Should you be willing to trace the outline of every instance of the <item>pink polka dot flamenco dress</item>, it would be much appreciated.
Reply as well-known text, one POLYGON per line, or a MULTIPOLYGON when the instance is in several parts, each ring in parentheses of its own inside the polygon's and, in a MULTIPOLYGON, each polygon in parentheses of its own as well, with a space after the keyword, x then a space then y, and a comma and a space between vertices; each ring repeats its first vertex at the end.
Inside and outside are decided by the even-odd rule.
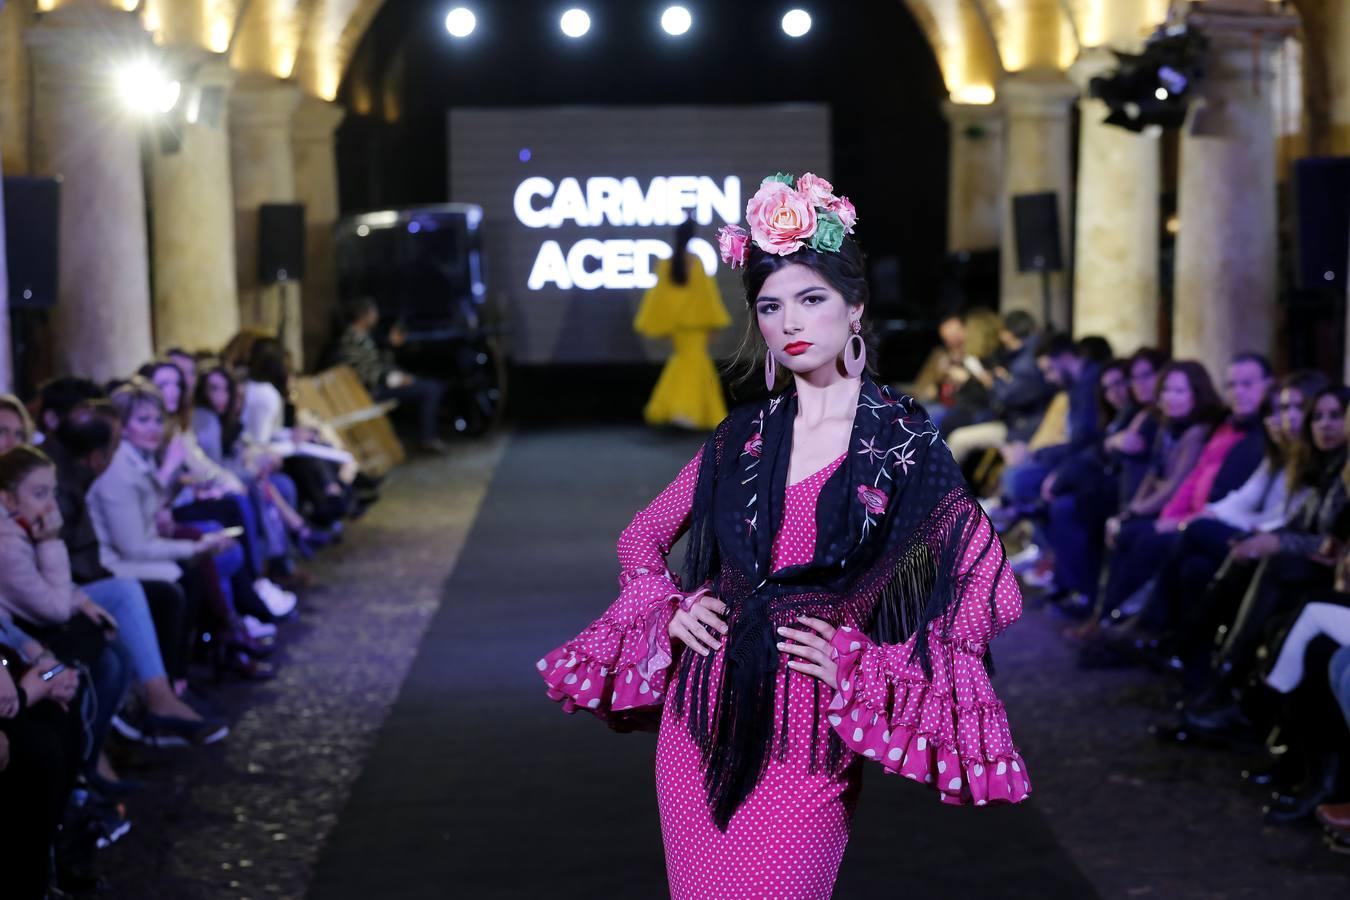
MULTIPOLYGON (((1032 787, 982 660, 990 640, 1020 616, 1021 595, 992 527, 963 488, 943 483, 951 457, 919 410, 865 379, 851 450, 803 480, 787 485, 785 462, 769 472, 761 455, 776 444, 790 454, 791 401, 734 412, 676 479, 633 519, 618 541, 620 596, 580 634, 536 662, 550 696, 568 711, 587 710, 621 731, 659 722, 656 781, 670 893, 676 900, 829 898, 848 838, 864 760, 937 791, 942 803, 980 805, 1025 801, 1032 787), (839 690, 785 665, 791 657, 768 645, 778 662, 765 670, 772 721, 759 762, 750 754, 751 784, 733 800, 712 796, 707 767, 721 765, 716 747, 741 726, 723 708, 733 698, 737 645, 764 641, 737 620, 751 620, 754 600, 772 582, 807 572, 836 542, 818 523, 845 522, 830 531, 884 548, 884 531, 910 530, 894 542, 904 555, 876 553, 877 562, 843 594, 782 587, 767 606, 768 623, 754 628, 791 625, 803 611, 838 626, 830 642, 839 690), (748 485, 750 508, 767 514, 744 517, 750 554, 759 520, 780 523, 761 553, 770 574, 758 587, 742 585, 727 568, 713 593, 728 603, 731 631, 718 651, 704 658, 669 638, 667 626, 682 601, 713 588, 684 591, 666 564, 666 554, 699 515, 700 468, 715 453, 719 484, 748 485), (876 627, 878 617, 900 621, 897 584, 921 584, 944 564, 951 569, 952 598, 935 618, 911 604, 906 616, 923 624, 901 641, 872 640, 868 634, 905 632, 876 627), (921 496, 940 496, 917 529, 885 517, 916 506, 902 479, 920 477, 917 465, 940 472, 921 496), (779 491, 766 502, 754 491, 756 479, 779 491), (846 502, 836 520, 817 505, 846 502), (927 665, 914 651, 922 633, 927 665)), ((734 556, 739 533, 717 531, 720 555, 734 556)))

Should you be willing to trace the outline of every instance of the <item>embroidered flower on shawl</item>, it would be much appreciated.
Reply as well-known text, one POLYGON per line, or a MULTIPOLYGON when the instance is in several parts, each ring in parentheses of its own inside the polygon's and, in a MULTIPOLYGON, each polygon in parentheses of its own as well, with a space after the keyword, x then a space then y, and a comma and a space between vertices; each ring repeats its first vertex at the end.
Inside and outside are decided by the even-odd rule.
POLYGON ((857 489, 858 498, 872 515, 879 515, 885 511, 889 497, 884 491, 865 485, 859 485, 857 489))
POLYGON ((881 460, 886 454, 884 450, 876 445, 876 439, 863 439, 860 443, 862 449, 858 450, 858 455, 866 455, 873 460, 881 460))
POLYGON ((905 449, 897 454, 897 459, 892 466, 902 468, 902 473, 907 476, 909 467, 918 464, 914 457, 914 449, 905 449))
POLYGON ((762 435, 757 432, 748 440, 744 446, 743 453, 757 458, 761 456, 763 445, 762 435))

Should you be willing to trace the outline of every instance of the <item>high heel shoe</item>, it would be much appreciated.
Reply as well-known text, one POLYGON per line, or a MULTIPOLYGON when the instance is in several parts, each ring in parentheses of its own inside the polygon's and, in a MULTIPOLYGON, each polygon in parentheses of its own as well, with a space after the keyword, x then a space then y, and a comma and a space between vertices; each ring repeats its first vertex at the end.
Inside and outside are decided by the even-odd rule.
POLYGON ((248 681, 264 681, 273 679, 276 674, 275 668, 269 663, 258 660, 237 649, 223 648, 216 659, 215 678, 217 682, 223 681, 227 672, 248 681))

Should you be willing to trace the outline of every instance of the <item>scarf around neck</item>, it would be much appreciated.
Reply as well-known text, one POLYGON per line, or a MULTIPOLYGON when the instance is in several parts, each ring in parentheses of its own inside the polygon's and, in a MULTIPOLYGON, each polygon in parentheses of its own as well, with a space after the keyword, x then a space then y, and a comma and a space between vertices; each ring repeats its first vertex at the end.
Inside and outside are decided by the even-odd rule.
MULTIPOLYGON (((856 624, 879 643, 902 643, 917 634, 912 654, 931 676, 927 626, 946 634, 967 581, 957 570, 985 515, 922 405, 908 396, 899 397, 864 374, 845 460, 823 483, 816 504, 817 539, 811 561, 772 571, 773 540, 781 524, 798 402, 795 385, 759 403, 742 406, 728 416, 704 445, 695 493, 683 581, 688 589, 710 583, 714 594, 727 604, 729 629, 724 654, 682 655, 675 697, 676 707, 702 751, 708 802, 717 826, 725 831, 732 815, 758 782, 772 754, 782 759, 787 753, 787 679, 784 684, 782 728, 774 747, 775 697, 780 660, 775 629, 807 614, 837 625, 856 624), (725 665, 719 698, 709 697, 714 665, 725 665)), ((992 553, 1006 566, 1002 545, 991 526, 977 548, 975 563, 992 553)), ((826 766, 833 768, 842 756, 842 744, 831 731, 826 766)), ((995 577, 984 600, 993 617, 995 577)), ((813 726, 818 736, 819 681, 813 679, 817 712, 813 726)), ((812 741, 811 769, 816 770, 816 740, 812 741)))

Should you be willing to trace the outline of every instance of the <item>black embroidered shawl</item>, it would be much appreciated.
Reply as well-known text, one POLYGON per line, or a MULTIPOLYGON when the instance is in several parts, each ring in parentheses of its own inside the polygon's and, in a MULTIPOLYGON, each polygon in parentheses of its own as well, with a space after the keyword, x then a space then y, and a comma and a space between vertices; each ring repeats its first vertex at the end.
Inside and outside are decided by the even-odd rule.
MULTIPOLYGON (((945 634, 965 587, 957 569, 985 516, 928 414, 910 397, 897 397, 864 374, 846 459, 822 486, 816 506, 817 539, 812 562, 770 572, 773 540, 781 524, 797 404, 795 387, 731 413, 704 445, 694 501, 684 575, 687 590, 711 582, 713 593, 727 603, 729 631, 723 654, 683 654, 674 700, 702 751, 709 805, 718 828, 725 830, 735 810, 752 791, 774 751, 775 690, 780 659, 775 628, 806 614, 837 625, 855 623, 879 643, 900 643, 917 633, 914 654, 930 676, 928 625, 945 634), (719 699, 709 698, 710 672, 726 658, 719 699)), ((1003 547, 991 527, 978 548, 976 562, 992 552, 1005 565, 1003 547)), ((838 765, 843 745, 831 731, 826 766, 838 765)), ((787 709, 776 749, 780 759, 787 753, 787 709)), ((992 586, 987 597, 967 598, 994 608, 992 586)), ((811 768, 817 765, 813 741, 811 768)))

